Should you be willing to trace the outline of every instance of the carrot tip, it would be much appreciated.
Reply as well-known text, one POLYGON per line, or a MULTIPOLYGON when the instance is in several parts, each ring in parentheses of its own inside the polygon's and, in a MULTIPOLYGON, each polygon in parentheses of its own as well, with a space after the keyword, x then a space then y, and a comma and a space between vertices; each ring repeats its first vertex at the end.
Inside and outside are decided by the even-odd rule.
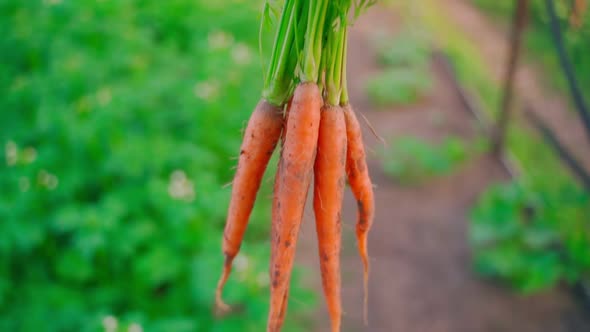
POLYGON ((222 291, 223 285, 219 285, 217 289, 216 288, 215 299, 215 307, 214 312, 217 317, 219 317, 223 316, 227 314, 231 311, 231 307, 223 301, 222 296, 222 291))
POLYGON ((223 301, 222 296, 222 292, 225 281, 223 284, 221 279, 219 284, 216 290, 215 297, 215 307, 214 311, 216 316, 219 317, 223 316, 227 314, 231 311, 231 307, 223 301))
POLYGON ((368 271, 369 270, 365 269, 364 274, 364 294, 363 313, 363 321, 365 326, 368 326, 368 271))
POLYGON ((361 259, 363 266, 363 288, 364 292, 363 305, 363 321, 365 326, 368 326, 368 307, 369 285, 369 261, 370 259, 367 252, 366 237, 360 236, 358 239, 359 250, 361 254, 361 259))
POLYGON ((222 298, 222 292, 231 271, 232 257, 226 255, 226 258, 224 264, 223 271, 218 283, 215 293, 215 312, 216 316, 221 316, 226 314, 231 311, 231 307, 224 302, 222 298))

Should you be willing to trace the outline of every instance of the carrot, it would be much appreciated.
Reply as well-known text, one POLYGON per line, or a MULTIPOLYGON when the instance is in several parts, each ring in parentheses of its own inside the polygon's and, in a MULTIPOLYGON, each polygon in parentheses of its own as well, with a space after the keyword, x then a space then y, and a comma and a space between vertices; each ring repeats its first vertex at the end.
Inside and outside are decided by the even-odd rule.
POLYGON ((283 123, 281 108, 273 105, 262 99, 251 116, 245 131, 243 142, 241 147, 237 170, 234 178, 230 203, 222 243, 222 249, 225 256, 223 271, 216 289, 216 301, 217 311, 226 312, 230 308, 222 301, 222 291, 231 271, 233 260, 239 251, 260 184, 269 160, 280 136, 283 123))
MULTIPOLYGON (((367 238, 374 214, 374 201, 359 124, 353 112, 348 105, 348 94, 346 86, 346 58, 348 17, 353 2, 348 0, 337 1, 323 0, 309 1, 285 0, 277 29, 270 61, 264 79, 263 99, 267 101, 259 104, 247 128, 235 179, 223 241, 225 260, 223 271, 216 292, 217 308, 228 309, 221 299, 222 291, 231 270, 232 261, 238 253, 261 180, 271 154, 280 139, 281 151, 273 188, 270 268, 270 305, 266 332, 280 332, 287 312, 290 283, 297 241, 311 179, 315 176, 313 205, 315 214, 322 283, 333 331, 340 331, 342 311, 340 287, 341 212, 345 182, 347 178, 359 207, 356 233, 359 249, 364 266, 364 317, 367 321, 368 277, 369 269, 367 238), (284 120, 280 116, 280 110, 272 105, 283 105, 287 103, 284 120)), ((375 1, 360 1, 355 7, 355 17, 375 1)), ((266 18, 271 8, 266 3, 264 11, 266 18)))
POLYGON ((272 332, 279 332, 282 326, 287 305, 287 298, 297 239, 307 194, 311 180, 313 165, 315 159, 322 99, 319 89, 315 83, 301 83, 296 87, 288 119, 284 144, 279 163, 281 166, 276 176, 275 190, 276 202, 272 207, 271 253, 270 276, 271 285, 270 296, 270 306, 267 331, 272 332))
POLYGON ((349 104, 343 106, 346 123, 347 139, 348 139, 347 152, 346 171, 348 180, 351 190, 357 201, 358 213, 356 228, 356 234, 359 250, 363 264, 364 270, 364 310, 363 314, 365 322, 367 324, 368 308, 368 286, 369 264, 367 244, 368 233, 372 224, 374 216, 374 196, 366 162, 366 156, 363 145, 361 129, 358 120, 349 104))
POLYGON ((341 212, 345 181, 346 146, 347 142, 346 135, 346 126, 342 109, 338 106, 324 106, 321 111, 321 117, 319 131, 317 155, 314 167, 314 206, 322 282, 324 292, 331 321, 332 331, 340 331, 341 317, 342 310, 340 289, 341 285, 340 268, 341 230, 341 212))
MULTIPOLYGON (((284 126, 282 131, 280 140, 281 144, 281 156, 283 151, 288 125, 288 119, 293 99, 291 98, 288 102, 285 109, 285 115, 284 126)), ((282 307, 281 307, 279 316, 279 320, 284 321, 286 313, 286 306, 289 292, 288 289, 284 296, 282 307)), ((271 263, 275 252, 277 252, 277 245, 273 240, 271 243, 271 263)), ((274 194, 278 191, 277 189, 279 185, 280 180, 280 176, 275 176, 275 180, 273 190, 274 194)), ((273 197, 272 207, 273 211, 276 211, 278 203, 278 197, 276 194, 273 197)), ((283 166, 282 165, 282 158, 280 158, 277 168, 276 175, 281 174, 283 166)))

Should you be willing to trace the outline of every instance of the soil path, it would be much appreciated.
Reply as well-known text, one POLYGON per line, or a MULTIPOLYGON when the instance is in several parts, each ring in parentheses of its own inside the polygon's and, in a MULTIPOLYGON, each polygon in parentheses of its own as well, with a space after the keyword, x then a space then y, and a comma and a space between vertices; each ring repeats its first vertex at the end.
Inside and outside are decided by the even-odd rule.
MULTIPOLYGON (((530 297, 520 297, 478 278, 470 269, 470 250, 466 238, 468 223, 466 214, 478 195, 489 185, 506 178, 500 166, 485 157, 473 160, 450 176, 433 180, 419 186, 402 186, 384 175, 374 154, 368 162, 376 189, 376 218, 369 245, 372 262, 368 328, 362 325, 362 267, 357 253, 354 232, 356 205, 349 191, 345 197, 343 219, 343 303, 345 314, 343 318, 343 331, 458 332, 487 332, 590 331, 590 322, 585 322, 577 308, 564 292, 554 291, 530 297)), ((367 78, 379 70, 374 61, 375 55, 370 41, 377 31, 394 35, 397 28, 395 15, 383 7, 374 7, 359 20, 350 33, 349 68, 351 99, 358 112, 364 114, 379 133, 387 139, 405 135, 413 135, 436 140, 451 134, 469 138, 477 136, 475 122, 465 110, 437 64, 431 64, 435 85, 431 94, 417 105, 386 110, 374 110, 368 101, 364 89, 367 78)), ((309 202, 303 226, 297 257, 298 263, 310 269, 308 280, 321 295, 320 277, 313 215, 309 202)), ((320 304, 317 331, 329 331, 329 322, 323 299, 319 294, 320 304)), ((372 150, 379 150, 380 144, 365 126, 365 141, 372 150)))

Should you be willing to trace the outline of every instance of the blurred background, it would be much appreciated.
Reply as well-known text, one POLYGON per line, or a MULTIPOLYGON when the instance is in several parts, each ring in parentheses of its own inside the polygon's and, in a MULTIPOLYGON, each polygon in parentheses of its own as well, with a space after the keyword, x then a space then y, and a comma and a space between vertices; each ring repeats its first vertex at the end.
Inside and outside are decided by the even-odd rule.
MULTIPOLYGON (((236 310, 225 318, 216 318, 212 312, 214 289, 222 266, 221 238, 241 132, 260 95, 264 62, 273 34, 273 25, 260 27, 263 1, 223 0, 116 1, 108 0, 1 0, 0 5, 0 321, 0 331, 264 331, 268 306, 268 275, 271 183, 277 156, 267 174, 245 240, 226 290, 226 299, 236 310)), ((349 192, 345 199, 342 264, 345 331, 466 332, 590 331, 590 127, 585 126, 590 78, 590 9, 580 0, 520 1, 523 15, 514 15, 518 1, 468 0, 381 1, 352 25, 349 44, 349 81, 352 103, 362 116, 376 196, 377 215, 369 246, 372 262, 368 327, 362 324, 362 269, 354 241, 355 205, 349 192), (519 49, 512 81, 509 69, 511 44, 519 49), (514 38, 513 19, 523 27, 520 42, 514 38), (564 75, 564 63, 573 73, 574 83, 564 75), (506 131, 495 129, 502 117, 506 119, 506 131)), ((321 292, 313 214, 308 206, 300 239, 285 331, 328 331, 328 320, 321 292)))

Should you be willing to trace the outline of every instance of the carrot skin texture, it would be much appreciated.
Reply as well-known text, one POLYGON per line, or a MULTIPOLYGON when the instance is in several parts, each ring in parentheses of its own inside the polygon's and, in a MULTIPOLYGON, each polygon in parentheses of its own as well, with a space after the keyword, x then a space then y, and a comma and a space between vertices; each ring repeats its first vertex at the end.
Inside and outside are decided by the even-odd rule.
POLYGON ((222 300, 221 296, 223 288, 230 274, 233 260, 239 251, 243 238, 262 178, 281 134, 283 123, 281 108, 273 105, 262 99, 256 107, 249 120, 240 150, 238 165, 234 178, 230 203, 222 243, 222 250, 225 256, 223 271, 216 290, 216 300, 217 308, 224 311, 230 308, 222 300))
POLYGON ((347 146, 347 154, 346 171, 348 180, 351 190, 357 201, 358 211, 356 230, 356 234, 360 256, 363 263, 364 271, 364 315, 365 324, 367 324, 368 308, 368 288, 369 260, 367 246, 368 233, 373 223, 375 207, 373 189, 366 162, 366 153, 365 153, 360 125, 350 105, 343 106, 345 118, 348 143, 347 146))
MULTIPOLYGON (((292 99, 291 97, 285 108, 284 123, 283 129, 281 134, 280 143, 280 155, 282 155, 287 130, 288 126, 288 118, 292 103, 292 99)), ((277 205, 279 201, 278 199, 277 190, 281 178, 279 176, 275 176, 273 190, 274 196, 273 194, 272 211, 276 211, 277 205)), ((287 291, 284 296, 282 307, 278 319, 283 322, 286 315, 286 306, 288 298, 289 292, 287 291)), ((277 244, 273 241, 271 241, 271 263, 274 258, 274 254, 277 249, 277 244)), ((282 158, 279 158, 276 174, 281 174, 282 168, 282 158)), ((274 214, 272 219, 274 221, 274 214)))
POLYGON ((341 286, 340 263, 341 239, 341 213, 346 175, 345 171, 347 144, 345 119, 342 109, 338 106, 325 106, 322 108, 319 132, 317 154, 314 167, 314 213, 315 213, 322 284, 330 317, 332 330, 336 332, 340 331, 342 310, 341 303, 341 286))
POLYGON ((270 277, 271 284, 270 291, 270 307, 267 328, 267 332, 277 332, 281 330, 287 305, 287 297, 295 253, 295 249, 308 191, 312 176, 314 162, 315 158, 322 100, 320 92, 315 83, 301 83, 296 87, 288 117, 284 144, 279 162, 280 166, 275 180, 275 191, 276 201, 272 209, 271 252, 270 277))

